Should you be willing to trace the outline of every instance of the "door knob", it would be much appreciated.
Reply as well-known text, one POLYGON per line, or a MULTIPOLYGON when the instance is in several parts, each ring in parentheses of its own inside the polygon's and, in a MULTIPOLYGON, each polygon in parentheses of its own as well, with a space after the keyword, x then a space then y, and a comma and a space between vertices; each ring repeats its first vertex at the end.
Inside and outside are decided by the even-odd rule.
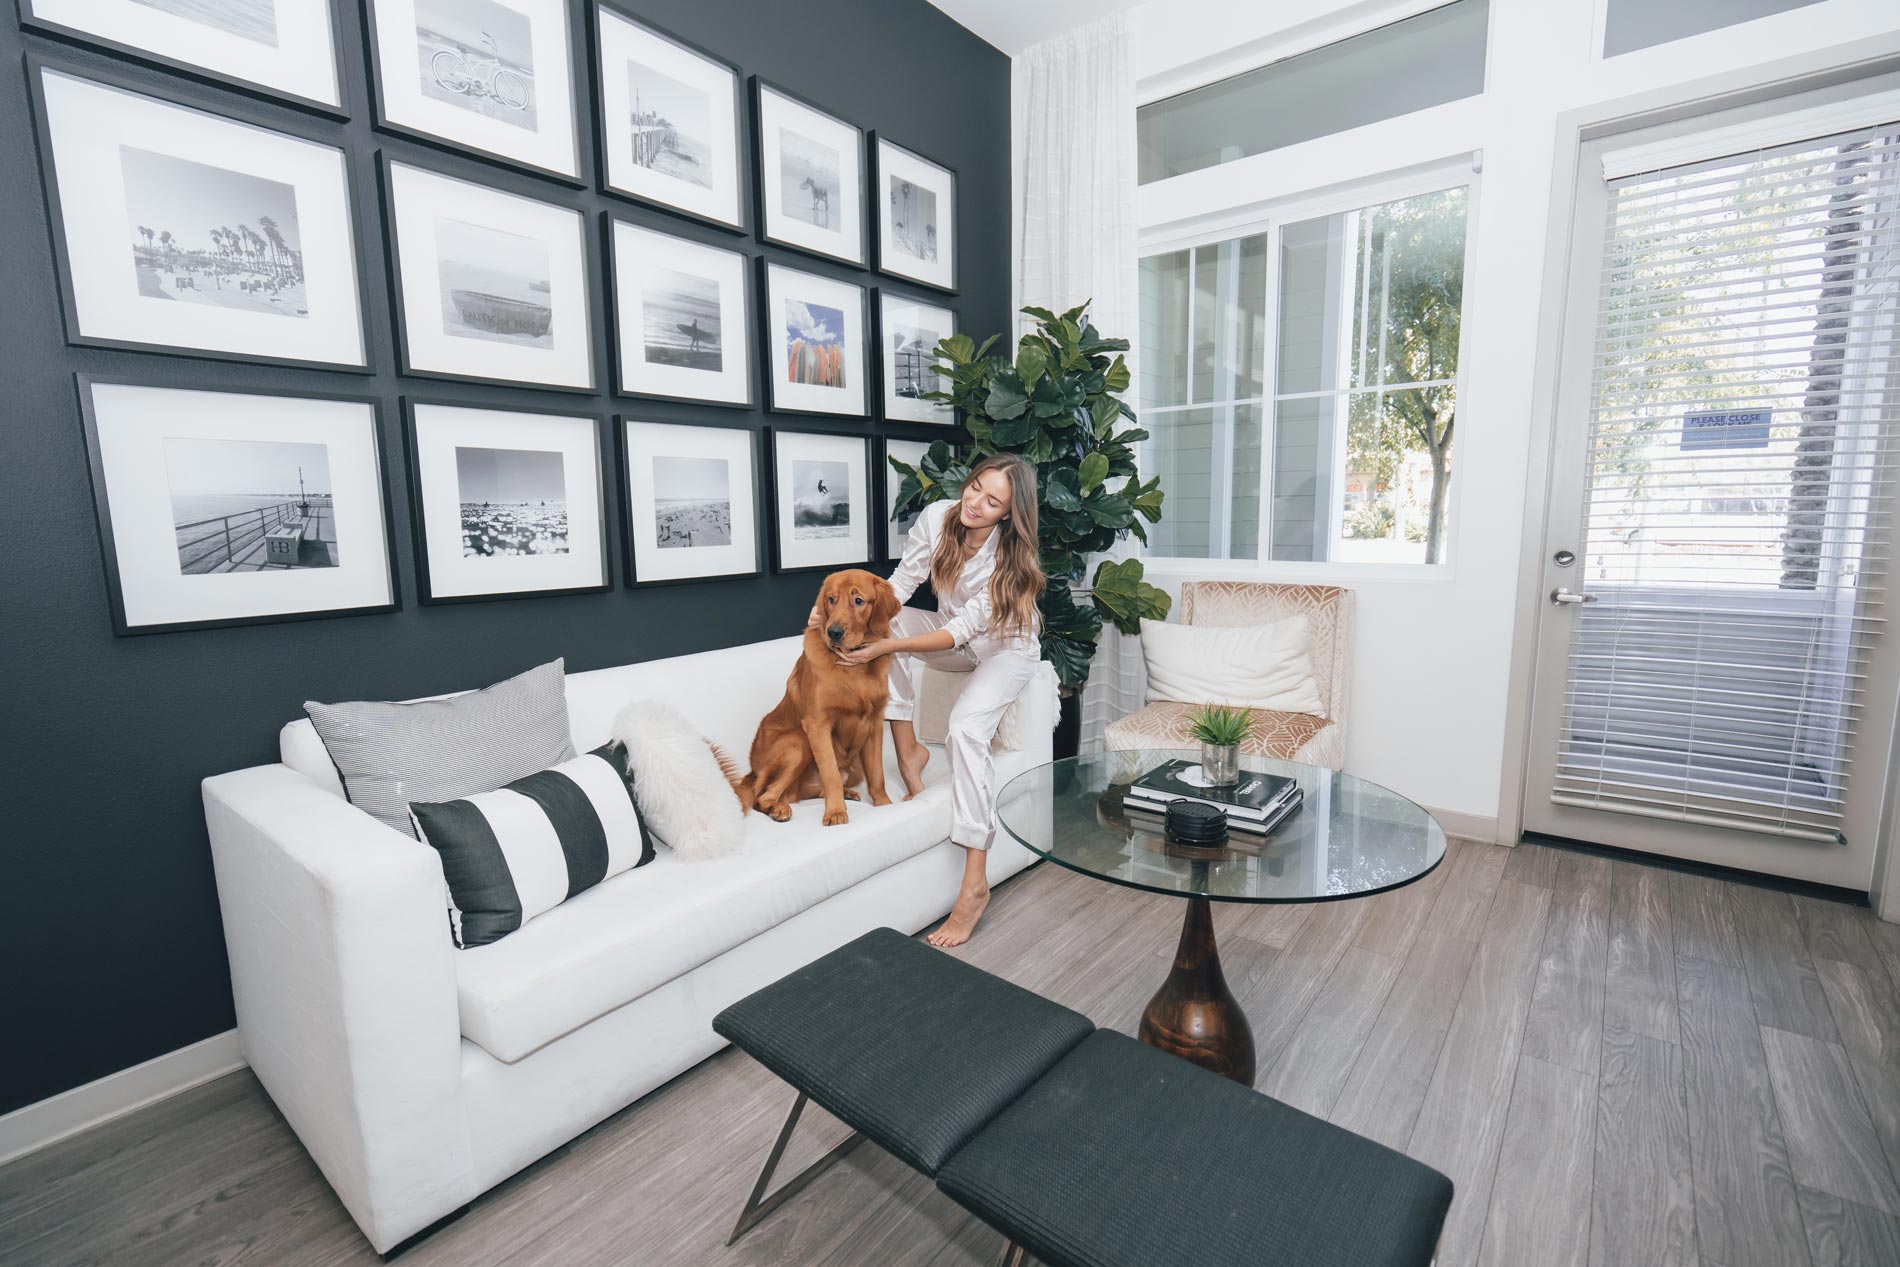
POLYGON ((1552 603, 1558 605, 1591 603, 1597 601, 1596 595, 1580 593, 1575 593, 1564 587, 1557 587, 1550 592, 1549 598, 1552 603))

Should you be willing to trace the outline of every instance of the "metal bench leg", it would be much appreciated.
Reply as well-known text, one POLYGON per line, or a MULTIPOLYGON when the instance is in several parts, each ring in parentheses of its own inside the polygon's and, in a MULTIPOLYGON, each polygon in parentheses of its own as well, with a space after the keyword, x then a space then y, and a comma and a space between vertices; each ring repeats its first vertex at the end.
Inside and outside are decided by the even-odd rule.
POLYGON ((1023 1246, 1012 1240, 1006 1244, 999 1267, 1024 1267, 1026 1260, 1026 1251, 1023 1246))
POLYGON ((848 1152, 863 1139, 863 1134, 855 1132, 783 1185, 768 1198, 764 1195, 809 1097, 800 1091, 726 1244, 730 1246, 848 1152))

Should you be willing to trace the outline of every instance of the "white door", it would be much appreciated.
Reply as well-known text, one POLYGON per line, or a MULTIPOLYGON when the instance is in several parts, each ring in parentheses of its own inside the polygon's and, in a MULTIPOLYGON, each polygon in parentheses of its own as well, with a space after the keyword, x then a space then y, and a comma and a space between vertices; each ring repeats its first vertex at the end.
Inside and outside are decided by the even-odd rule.
POLYGON ((1587 144, 1569 276, 1525 803, 1526 830, 1848 887, 1868 887, 1896 701, 1894 640, 1886 631, 1900 372, 1900 94, 1865 85, 1587 144))

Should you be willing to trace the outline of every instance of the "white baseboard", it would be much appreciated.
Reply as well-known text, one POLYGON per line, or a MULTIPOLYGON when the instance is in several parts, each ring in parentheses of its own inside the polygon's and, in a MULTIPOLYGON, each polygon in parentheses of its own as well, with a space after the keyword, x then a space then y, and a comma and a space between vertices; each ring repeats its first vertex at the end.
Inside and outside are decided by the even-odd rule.
POLYGON ((237 1031, 233 1029, 0 1116, 0 1165, 247 1065, 240 1050, 237 1031))
POLYGON ((1495 816, 1484 816, 1455 811, 1426 807, 1428 811, 1440 824, 1448 836, 1473 840, 1485 843, 1500 843, 1515 844, 1515 841, 1499 841, 1499 822, 1495 816))

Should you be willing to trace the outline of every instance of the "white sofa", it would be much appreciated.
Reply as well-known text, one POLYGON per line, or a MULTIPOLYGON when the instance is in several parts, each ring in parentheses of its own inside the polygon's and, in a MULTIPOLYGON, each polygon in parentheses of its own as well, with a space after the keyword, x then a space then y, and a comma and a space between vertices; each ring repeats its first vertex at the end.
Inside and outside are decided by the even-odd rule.
MULTIPOLYGON (((919 798, 876 808, 853 801, 848 825, 821 827, 821 802, 800 803, 786 825, 750 814, 744 851, 715 861, 684 864, 664 849, 652 864, 609 880, 491 945, 458 952, 450 941, 442 870, 435 852, 351 806, 309 721, 296 720, 281 732, 281 763, 212 777, 202 784, 243 1050, 250 1065, 373 1246, 384 1252, 722 1047, 709 1022, 726 1005, 878 925, 914 932, 947 913, 962 870, 962 850, 948 842, 947 761, 938 753, 919 798)), ((780 696, 801 642, 796 637, 567 676, 566 685, 575 749, 598 747, 626 702, 654 698, 679 708, 743 765, 755 725, 780 696)), ((998 784, 1050 758, 1056 682, 1046 666, 1018 704, 1022 750, 996 752, 998 784)), ((1034 857, 1001 832, 988 861, 992 883, 1024 868, 1034 857)), ((903 791, 887 741, 888 785, 903 791)))

